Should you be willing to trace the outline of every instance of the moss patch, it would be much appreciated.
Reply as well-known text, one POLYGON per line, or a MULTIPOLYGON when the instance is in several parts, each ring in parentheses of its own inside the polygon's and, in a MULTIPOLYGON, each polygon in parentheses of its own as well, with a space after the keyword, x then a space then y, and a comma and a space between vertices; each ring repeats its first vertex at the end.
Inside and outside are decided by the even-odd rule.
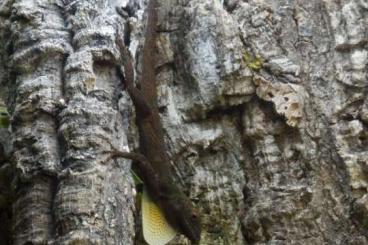
POLYGON ((243 60, 248 68, 255 71, 259 71, 263 66, 264 61, 262 57, 259 55, 258 54, 254 56, 252 55, 247 51, 246 50, 243 54, 243 60))

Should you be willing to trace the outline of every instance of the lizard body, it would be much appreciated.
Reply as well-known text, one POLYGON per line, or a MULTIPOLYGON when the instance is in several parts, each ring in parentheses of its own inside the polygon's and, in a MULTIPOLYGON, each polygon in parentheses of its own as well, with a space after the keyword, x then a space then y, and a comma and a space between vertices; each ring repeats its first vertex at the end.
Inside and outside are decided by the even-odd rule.
POLYGON ((121 38, 117 36, 117 43, 124 60, 124 74, 123 82, 132 100, 135 107, 137 120, 136 122, 139 132, 140 150, 143 155, 136 153, 115 152, 111 157, 123 157, 135 160, 138 164, 137 173, 144 181, 149 194, 154 201, 158 204, 163 211, 169 223, 177 230, 186 236, 193 242, 199 242, 201 230, 199 217, 189 198, 184 193, 176 184, 170 169, 170 160, 165 148, 162 126, 160 120, 157 102, 157 92, 155 78, 154 56, 155 52, 157 20, 156 5, 156 0, 150 0, 148 4, 148 18, 143 49, 142 66, 142 75, 139 89, 134 86, 134 70, 131 57, 121 38))

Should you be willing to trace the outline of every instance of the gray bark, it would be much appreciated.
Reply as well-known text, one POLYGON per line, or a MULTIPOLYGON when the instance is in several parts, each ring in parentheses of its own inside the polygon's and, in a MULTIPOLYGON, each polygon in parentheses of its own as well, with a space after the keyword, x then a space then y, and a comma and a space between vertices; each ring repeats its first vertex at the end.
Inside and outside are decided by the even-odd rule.
MULTIPOLYGON (((159 0, 159 37, 157 41, 157 74, 160 114, 164 129, 166 144, 176 179, 200 210, 203 229, 201 244, 368 244, 368 210, 368 156, 367 43, 368 4, 364 1, 323 1, 159 0)), ((12 225, 5 228, 11 230, 12 244, 133 244, 135 229, 134 186, 129 172, 130 161, 122 160, 101 164, 111 145, 123 150, 137 150, 138 146, 133 107, 128 95, 122 89, 114 67, 121 62, 115 43, 115 33, 125 34, 130 20, 130 50, 135 57, 136 75, 140 76, 140 54, 145 23, 145 0, 108 1, 0 0, 0 69, 1 95, 6 101, 12 117, 11 142, 0 141, 5 145, 12 145, 12 157, 1 166, 11 166, 12 183, 1 184, 12 191, 12 225), (117 9, 129 5, 128 15, 119 15, 117 9)), ((171 244, 189 244, 182 235, 171 244)), ((0 205, 0 214, 9 213, 8 208, 0 205)), ((0 242, 6 233, 0 228, 0 242)))

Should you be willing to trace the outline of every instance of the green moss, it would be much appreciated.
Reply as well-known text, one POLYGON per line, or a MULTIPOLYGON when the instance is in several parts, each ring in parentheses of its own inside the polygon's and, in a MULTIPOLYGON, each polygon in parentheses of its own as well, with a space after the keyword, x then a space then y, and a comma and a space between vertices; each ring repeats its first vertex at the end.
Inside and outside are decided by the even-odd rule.
POLYGON ((207 231, 210 235, 209 240, 214 241, 216 241, 216 244, 235 244, 236 236, 237 235, 233 233, 232 229, 232 225, 231 216, 224 215, 222 211, 216 208, 211 210, 211 215, 209 223, 212 225, 208 227, 207 231))
POLYGON ((10 123, 9 115, 7 111, 6 107, 0 106, 0 128, 8 128, 10 123))
POLYGON ((258 55, 253 56, 247 51, 246 50, 243 54, 243 60, 248 68, 252 69, 250 70, 259 71, 263 66, 264 61, 263 59, 260 55, 256 54, 258 55))

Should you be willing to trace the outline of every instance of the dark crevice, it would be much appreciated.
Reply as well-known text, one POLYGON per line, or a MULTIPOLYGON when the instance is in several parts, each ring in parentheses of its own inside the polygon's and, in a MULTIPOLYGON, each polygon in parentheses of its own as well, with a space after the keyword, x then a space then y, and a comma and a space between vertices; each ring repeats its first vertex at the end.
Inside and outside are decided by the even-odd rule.
MULTIPOLYGON (((11 210, 13 199, 13 194, 11 190, 12 170, 9 164, 4 163, 0 162, 1 179, 0 180, 0 218, 1 222, 0 229, 0 244, 8 245, 12 244, 11 235, 11 230, 12 208, 11 210)), ((2 146, 0 143, 0 149, 2 146)), ((1 159, 1 154, 0 157, 1 159)))
POLYGON ((52 197, 50 210, 51 210, 52 227, 50 227, 51 235, 52 238, 55 239, 57 238, 57 229, 55 213, 55 201, 58 188, 59 182, 59 181, 57 177, 54 177, 52 181, 52 187, 51 192, 52 190, 52 197))
POLYGON ((131 26, 128 20, 125 24, 124 33, 123 37, 124 43, 126 47, 129 47, 131 42, 131 26))
POLYGON ((205 120, 209 119, 220 120, 225 116, 231 116, 236 119, 236 126, 240 129, 242 128, 241 117, 242 114, 244 110, 244 104, 240 104, 238 105, 227 107, 218 107, 211 110, 210 110, 206 113, 205 120))
POLYGON ((169 62, 162 64, 159 66, 155 68, 155 74, 157 75, 164 71, 166 71, 166 70, 175 72, 177 71, 176 66, 174 61, 170 62, 169 62))
POLYGON ((227 12, 231 14, 238 6, 238 1, 234 0, 224 0, 224 8, 227 12))

